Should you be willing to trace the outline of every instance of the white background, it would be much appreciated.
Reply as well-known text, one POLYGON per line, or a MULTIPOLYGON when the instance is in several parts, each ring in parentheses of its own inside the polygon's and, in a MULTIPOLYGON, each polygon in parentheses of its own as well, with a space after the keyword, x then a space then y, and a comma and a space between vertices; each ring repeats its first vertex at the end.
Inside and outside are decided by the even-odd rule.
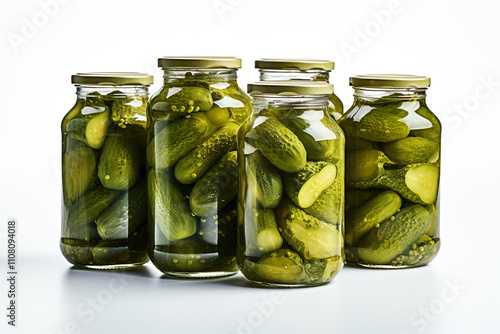
POLYGON ((176 333, 472 333, 500 333, 498 315, 500 308, 500 272, 498 259, 500 182, 498 176, 499 160, 500 88, 500 1, 402 0, 326 1, 258 0, 137 1, 0 0, 0 222, 0 268, 6 273, 6 223, 9 218, 18 218, 20 262, 18 325, 14 330, 6 324, 7 287, 5 279, 0 280, 0 332, 37 333, 130 333, 158 331, 176 333), (347 110, 352 101, 352 90, 348 85, 349 75, 369 73, 397 73, 427 75, 433 79, 428 94, 428 105, 442 121, 444 130, 442 162, 441 195, 442 249, 436 260, 427 267, 401 271, 378 271, 347 268, 329 285, 312 289, 272 290, 251 288, 241 276, 223 280, 199 282, 166 280, 151 264, 141 271, 122 274, 72 270, 59 251, 60 217, 60 122, 75 100, 70 74, 89 71, 143 71, 155 74, 154 93, 161 85, 161 73, 156 67, 156 58, 166 55, 234 55, 244 59, 239 81, 242 88, 259 77, 252 63, 259 57, 290 57, 330 59, 337 63, 331 79, 347 110), (89 305, 93 297, 98 301, 94 311, 89 305))

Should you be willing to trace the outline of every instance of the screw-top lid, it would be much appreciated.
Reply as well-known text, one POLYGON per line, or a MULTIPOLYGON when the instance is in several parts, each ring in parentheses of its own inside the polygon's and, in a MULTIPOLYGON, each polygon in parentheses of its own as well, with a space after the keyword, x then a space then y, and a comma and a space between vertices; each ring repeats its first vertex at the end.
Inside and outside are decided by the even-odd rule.
POLYGON ((86 73, 79 73, 72 75, 71 79, 73 84, 80 85, 95 85, 110 86, 133 85, 149 85, 153 84, 153 76, 148 74, 135 72, 90 72, 86 73))
POLYGON ((202 69, 223 68, 232 69, 241 68, 242 64, 242 60, 240 58, 232 57, 163 57, 158 59, 158 66, 164 68, 197 68, 202 69))
POLYGON ((328 83, 311 81, 297 81, 291 80, 289 81, 262 81, 248 84, 248 88, 247 89, 248 93, 254 96, 259 95, 281 95, 285 96, 302 95, 331 95, 333 92, 333 85, 328 83))
POLYGON ((255 61, 255 68, 263 69, 286 70, 298 70, 302 71, 313 70, 321 70, 330 71, 334 69, 334 62, 326 60, 306 59, 271 59, 263 58, 255 61))
POLYGON ((431 82, 430 78, 423 76, 411 75, 389 74, 374 74, 372 75, 357 75, 350 78, 350 85, 354 87, 377 88, 425 88, 429 87, 431 82))

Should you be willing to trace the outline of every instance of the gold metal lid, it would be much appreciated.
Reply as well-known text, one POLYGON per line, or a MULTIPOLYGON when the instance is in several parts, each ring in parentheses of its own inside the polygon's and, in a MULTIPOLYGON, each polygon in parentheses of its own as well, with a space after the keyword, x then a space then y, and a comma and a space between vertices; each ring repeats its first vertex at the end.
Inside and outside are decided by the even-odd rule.
POLYGON ((333 92, 333 85, 317 81, 298 81, 290 80, 288 81, 262 81, 248 84, 247 90, 249 94, 254 96, 259 95, 282 95, 286 96, 301 95, 331 95, 333 92))
POLYGON ((73 84, 80 85, 95 85, 110 86, 133 85, 149 85, 153 84, 153 76, 148 74, 135 72, 90 72, 86 73, 79 73, 72 75, 71 79, 73 84))
POLYGON ((302 71, 313 70, 321 70, 330 71, 334 69, 334 62, 326 60, 308 59, 279 59, 263 58, 255 61, 255 68, 263 69, 286 70, 298 70, 302 71))
POLYGON ((240 58, 232 57, 163 57, 158 59, 158 66, 164 68, 197 68, 204 69, 221 68, 234 69, 241 68, 242 64, 242 60, 240 58))
POLYGON ((423 76, 411 75, 389 74, 375 74, 373 75, 359 75, 350 77, 350 85, 354 87, 379 88, 426 88, 430 86, 431 80, 430 78, 423 76))

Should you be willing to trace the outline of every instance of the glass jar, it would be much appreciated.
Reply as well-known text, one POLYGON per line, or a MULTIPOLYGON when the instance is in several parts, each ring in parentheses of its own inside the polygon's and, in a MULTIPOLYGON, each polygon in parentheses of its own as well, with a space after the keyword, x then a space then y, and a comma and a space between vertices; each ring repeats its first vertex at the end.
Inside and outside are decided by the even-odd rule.
POLYGON ((248 85, 248 91, 252 94, 254 111, 248 123, 240 133, 238 150, 240 183, 238 225, 238 265, 245 277, 254 283, 265 286, 290 287, 313 286, 327 283, 342 269, 344 259, 343 248, 344 176, 344 150, 345 140, 342 130, 333 120, 328 111, 328 98, 334 88, 331 84, 299 81, 268 81, 248 85))
POLYGON ((148 112, 148 136, 149 142, 147 155, 150 209, 150 257, 157 268, 170 277, 203 278, 228 276, 237 273, 236 256, 236 199, 238 187, 237 154, 237 133, 241 125, 251 114, 250 98, 237 86, 237 69, 241 67, 241 59, 230 57, 163 57, 157 62, 164 71, 164 85, 150 100, 148 112))
POLYGON ((425 265, 435 257, 440 247, 439 228, 439 196, 441 123, 426 105, 426 89, 431 83, 428 77, 401 75, 364 75, 350 78, 350 83, 354 88, 354 102, 352 106, 339 122, 346 135, 346 250, 347 262, 353 265, 372 268, 407 268, 425 265))
POLYGON ((77 101, 73 108, 67 113, 62 122, 62 179, 63 183, 61 251, 66 259, 75 266, 97 269, 114 269, 138 266, 148 261, 147 248, 147 190, 145 161, 146 149, 146 116, 148 96, 148 86, 153 83, 153 76, 139 73, 81 73, 72 76, 72 83, 77 87, 77 101))
MULTIPOLYGON (((322 81, 329 83, 330 72, 334 69, 334 62, 326 60, 300 59, 263 59, 255 61, 255 67, 259 69, 261 81, 295 80, 322 81)), ((338 96, 332 93, 329 98, 329 111, 334 120, 338 120, 343 114, 344 107, 338 96)))

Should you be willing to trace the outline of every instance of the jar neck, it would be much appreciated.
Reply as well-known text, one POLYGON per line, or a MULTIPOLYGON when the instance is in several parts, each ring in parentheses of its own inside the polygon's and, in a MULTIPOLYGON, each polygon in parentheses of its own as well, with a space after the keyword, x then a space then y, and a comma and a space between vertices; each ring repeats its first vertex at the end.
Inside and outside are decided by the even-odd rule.
POLYGON ((417 100, 425 102, 426 94, 426 88, 392 88, 388 89, 370 88, 366 88, 354 87, 354 95, 355 101, 368 102, 373 102, 378 100, 389 99, 395 101, 415 101, 417 100))
POLYGON ((294 70, 287 70, 265 69, 259 69, 260 73, 260 81, 281 80, 296 80, 319 81, 324 81, 329 83, 329 77, 330 71, 324 70, 310 70, 306 71, 294 70))
POLYGON ((163 68, 164 74, 164 83, 170 83, 179 81, 184 80, 200 80, 210 82, 233 82, 237 80, 237 69, 195 69, 187 68, 179 69, 163 68))
POLYGON ((257 96, 253 96, 253 100, 252 103, 256 111, 257 110, 261 110, 265 108, 271 107, 282 108, 288 108, 300 110, 307 109, 322 109, 326 112, 328 112, 329 99, 329 95, 305 95, 289 96, 267 95, 259 95, 257 96))
POLYGON ((113 93, 113 95, 134 96, 143 97, 148 98, 148 86, 140 85, 114 86, 90 85, 76 85, 76 94, 79 99, 84 99, 88 97, 95 97, 101 95, 105 95, 113 93))

